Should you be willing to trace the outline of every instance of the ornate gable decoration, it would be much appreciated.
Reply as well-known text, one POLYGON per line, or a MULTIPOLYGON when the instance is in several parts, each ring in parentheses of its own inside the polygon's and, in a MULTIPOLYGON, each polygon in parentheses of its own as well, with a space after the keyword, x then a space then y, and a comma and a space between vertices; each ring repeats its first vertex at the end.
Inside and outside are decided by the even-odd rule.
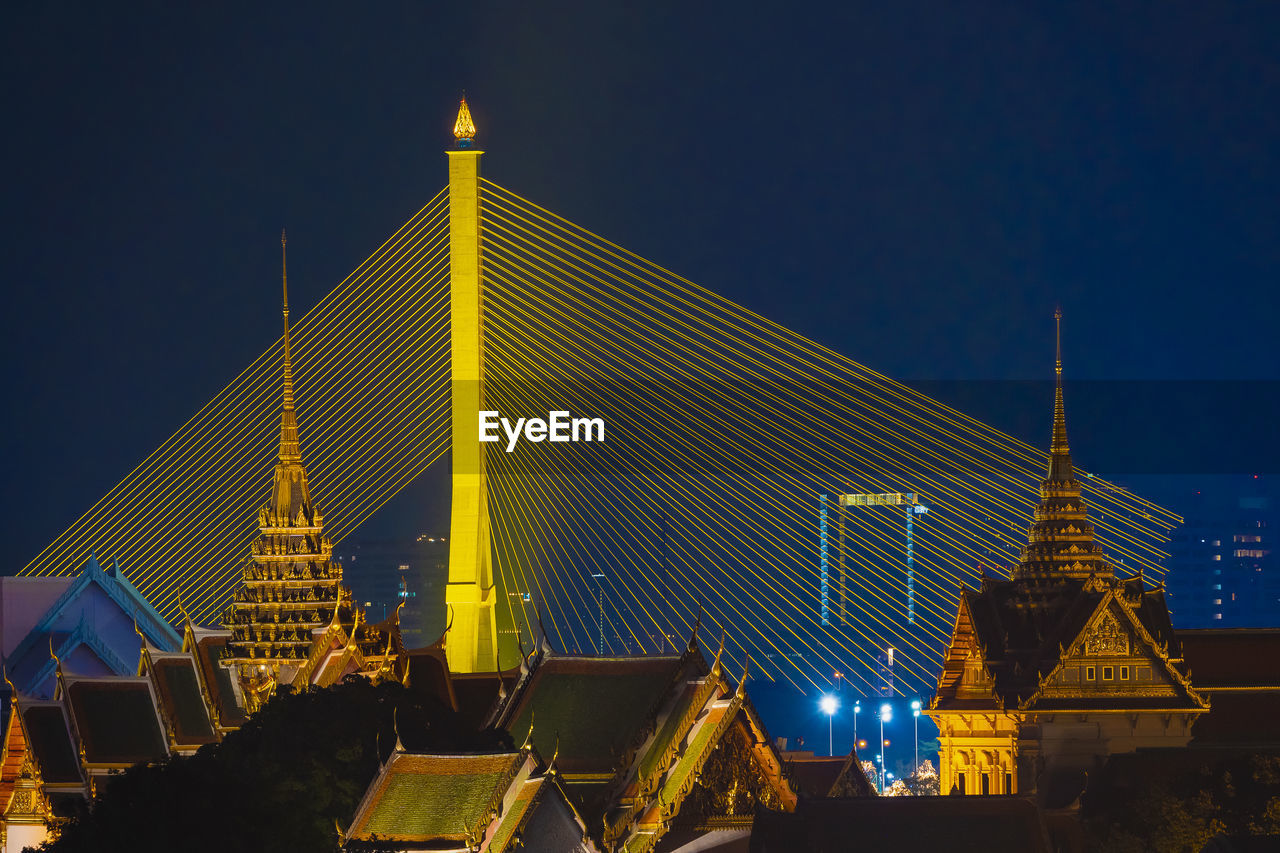
POLYGON ((1112 610, 1108 609, 1088 632, 1085 639, 1085 654, 1090 655, 1130 655, 1130 638, 1128 633, 1120 624, 1112 610))

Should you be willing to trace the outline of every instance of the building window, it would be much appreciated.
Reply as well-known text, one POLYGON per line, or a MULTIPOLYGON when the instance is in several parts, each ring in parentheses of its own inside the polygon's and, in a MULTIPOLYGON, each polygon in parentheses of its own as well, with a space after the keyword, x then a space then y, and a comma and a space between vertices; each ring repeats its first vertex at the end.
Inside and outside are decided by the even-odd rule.
POLYGON ((1221 561, 1221 555, 1219 554, 1214 554, 1212 558, 1213 561, 1221 561))
POLYGON ((990 776, 986 773, 981 773, 981 786, 982 796, 990 795, 990 776))
POLYGON ((1004 793, 1009 794, 1014 793, 1013 786, 1013 779, 1011 771, 1004 774, 1004 782, 1005 786, 1004 793))
POLYGON ((1212 617, 1216 620, 1221 620, 1222 618, 1222 614, 1220 613, 1215 613, 1212 617))
POLYGON ((1268 552, 1264 550, 1254 549, 1236 549, 1234 552, 1234 556, 1238 558, 1263 558, 1268 552))
POLYGON ((1110 666, 1103 666, 1103 679, 1108 681, 1113 680, 1114 672, 1114 668, 1110 666))
POLYGON ((1261 537, 1257 535, 1240 535, 1238 534, 1233 537, 1233 541, 1237 543, 1261 543, 1261 537))
POLYGON ((1129 666, 1120 666, 1120 680, 1125 681, 1129 679, 1130 675, 1130 671, 1129 666))
POLYGON ((1087 666, 1086 669, 1086 680, 1091 681, 1096 680, 1096 671, 1094 666, 1087 666))
POLYGON ((1219 599, 1215 599, 1213 600, 1213 604, 1217 605, 1221 605, 1222 601, 1220 598, 1219 599))

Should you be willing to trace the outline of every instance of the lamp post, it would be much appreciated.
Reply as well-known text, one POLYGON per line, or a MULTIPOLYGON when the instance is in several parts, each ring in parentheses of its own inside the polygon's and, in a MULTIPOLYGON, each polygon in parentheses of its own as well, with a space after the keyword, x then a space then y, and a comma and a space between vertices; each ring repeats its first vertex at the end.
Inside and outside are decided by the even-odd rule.
POLYGON ((828 716, 829 728, 829 755, 834 755, 833 746, 833 717, 839 706, 839 701, 833 694, 825 694, 820 701, 820 709, 828 716))
POLYGON ((853 711, 854 717, 854 727, 853 729, 855 748, 858 741, 857 728, 858 716, 860 712, 860 700, 855 700, 855 703, 853 711))
POLYGON ((918 722, 922 705, 921 701, 917 699, 912 701, 911 705, 914 721, 914 746, 915 752, 913 770, 912 775, 917 774, 919 769, 918 746, 919 746, 918 733, 918 722))
POLYGON ((882 747, 881 760, 881 793, 885 788, 885 769, 887 762, 887 743, 884 738, 884 724, 891 721, 892 717, 892 709, 890 703, 885 703, 881 705, 879 718, 880 722, 880 738, 882 747))

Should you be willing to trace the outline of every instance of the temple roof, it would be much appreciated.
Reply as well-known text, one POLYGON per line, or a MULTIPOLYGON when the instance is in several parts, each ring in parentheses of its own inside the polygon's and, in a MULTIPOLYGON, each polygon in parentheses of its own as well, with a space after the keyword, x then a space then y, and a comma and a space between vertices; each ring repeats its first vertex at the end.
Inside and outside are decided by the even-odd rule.
POLYGON ((508 728, 515 743, 523 742, 533 724, 533 744, 544 755, 558 754, 558 766, 566 773, 614 774, 624 749, 646 722, 650 721, 678 675, 689 665, 684 657, 587 658, 550 656, 539 663, 520 693, 518 704, 508 716, 508 728))
POLYGON ((1194 741, 1198 746, 1221 745, 1274 748, 1280 741, 1280 628, 1261 628, 1257 629, 1211 629, 1178 631, 1183 657, 1197 690, 1208 694, 1211 701, 1210 712, 1198 719, 1192 730, 1194 741))
MULTIPOLYGON (((7 673, 19 690, 28 695, 49 696, 52 692, 54 665, 50 653, 51 640, 58 656, 66 659, 79 649, 102 672, 130 675, 134 673, 140 641, 134 623, 150 643, 163 650, 173 651, 181 647, 181 637, 128 580, 116 562, 104 567, 91 554, 78 576, 69 580, 55 601, 40 614, 24 637, 10 651, 6 660, 7 673)), ((6 578, 2 588, 5 595, 22 595, 25 586, 32 584, 40 590, 40 602, 48 599, 43 578, 6 578)))
POLYGON ((168 753, 149 680, 143 678, 69 680, 66 686, 66 695, 87 764, 129 765, 162 760, 168 753))
POLYGON ((846 756, 816 756, 812 752, 798 753, 783 753, 782 757, 792 782, 792 786, 798 795, 808 797, 857 796, 876 796, 875 792, 861 767, 857 753, 855 749, 846 756))
POLYGON ((201 689, 194 659, 189 655, 153 655, 151 662, 151 668, 161 707, 175 744, 179 746, 197 746, 213 742, 217 739, 201 689))
MULTIPOLYGON (((1175 662, 1179 657, 1179 647, 1161 589, 1147 589, 1141 577, 1122 580, 1113 577, 1091 581, 1064 580, 1055 598, 1047 600, 1040 592, 1029 592, 1019 580, 1001 581, 985 579, 981 590, 962 592, 960 610, 939 683, 936 707, 954 709, 1015 708, 1037 694, 1046 679, 1061 662, 1064 652, 1079 644, 1087 627, 1099 617, 1099 610, 1132 614, 1139 628, 1133 642, 1147 645, 1141 634, 1150 636, 1150 654, 1175 662), (969 655, 982 665, 991 682, 991 691, 985 696, 965 691, 962 673, 969 655)), ((1049 709, 1049 703, 1040 698, 1035 707, 1049 709)), ((1085 708, 1081 701, 1072 700, 1071 707, 1085 708)))
POLYGON ((70 726, 61 703, 49 702, 20 704, 23 723, 31 749, 39 765, 42 778, 46 785, 73 784, 83 784, 77 752, 72 740, 70 726))
POLYGON ((348 834, 351 840, 380 840, 419 845, 434 841, 452 841, 464 843, 483 837, 485 828, 527 759, 527 754, 519 752, 482 755, 445 755, 413 754, 396 751, 388 760, 360 806, 348 834))
POLYGON ((194 655, 199 667, 200 675, 217 714, 219 727, 232 728, 242 725, 246 718, 245 710, 237 700, 231 671, 218 663, 230 638, 230 631, 197 629, 190 634, 187 642, 188 648, 194 655))
POLYGON ((26 759, 27 753, 27 744, 19 716, 10 714, 3 729, 2 757, 0 755, 0 813, 6 808, 14 789, 14 784, 26 759))

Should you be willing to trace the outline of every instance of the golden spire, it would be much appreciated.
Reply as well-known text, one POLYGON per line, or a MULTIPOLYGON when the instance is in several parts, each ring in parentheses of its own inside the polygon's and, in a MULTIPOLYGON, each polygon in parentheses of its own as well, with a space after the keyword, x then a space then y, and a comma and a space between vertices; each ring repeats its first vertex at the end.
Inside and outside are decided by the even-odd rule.
POLYGON ((464 94, 461 100, 453 132, 459 148, 469 148, 476 134, 476 129, 464 94))
POLYGON ((1052 434, 1049 479, 1058 482, 1065 482, 1073 479, 1074 475, 1069 452, 1065 420, 1065 410, 1063 392, 1063 376, 1061 338, 1061 327, 1062 311, 1059 307, 1054 313, 1056 340, 1054 419, 1052 434))
POLYGON ((1088 519, 1081 483, 1076 479, 1067 442, 1063 393, 1061 339, 1062 312, 1060 308, 1054 312, 1056 344, 1054 416, 1049 468, 1040 488, 1040 502, 1034 513, 1027 544, 1023 549, 1014 577, 1067 577, 1084 578, 1093 575, 1109 575, 1114 571, 1094 539, 1094 530, 1088 519))
POLYGON ((289 314, 287 290, 287 277, 286 234, 282 228, 281 244, 282 250, 283 329, 284 333, 283 397, 280 450, 279 455, 280 461, 300 461, 300 455, 294 399, 294 392, 292 371, 289 314))

